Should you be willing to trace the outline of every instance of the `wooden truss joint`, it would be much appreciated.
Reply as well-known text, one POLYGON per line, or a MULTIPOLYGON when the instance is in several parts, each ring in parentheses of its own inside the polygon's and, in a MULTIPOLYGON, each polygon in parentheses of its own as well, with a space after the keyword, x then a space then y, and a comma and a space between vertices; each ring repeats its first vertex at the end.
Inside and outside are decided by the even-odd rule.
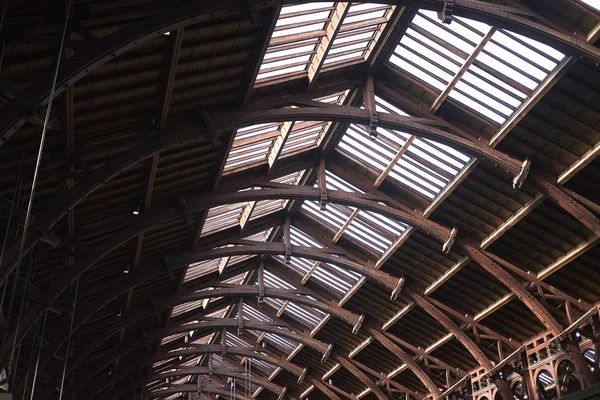
POLYGON ((211 119, 205 109, 201 108, 200 111, 200 117, 207 130, 210 139, 214 147, 219 147, 221 143, 220 142, 217 131, 211 119))
POLYGON ((263 26, 263 21, 261 16, 257 9, 256 0, 246 0, 246 5, 248 13, 248 16, 253 25, 259 28, 263 26))
POLYGON ((453 227, 446 242, 443 245, 442 249, 445 254, 449 253, 449 252, 453 245, 456 239, 458 231, 458 227, 453 227))
POLYGON ((306 376, 308 371, 306 367, 305 367, 302 372, 298 378, 297 383, 299 386, 303 382, 306 376))
POLYGON ((358 319, 356 323, 353 328, 352 332, 355 336, 358 333, 364 321, 364 314, 361 314, 358 319))
POLYGON ((149 299, 150 304, 156 317, 159 322, 162 322, 162 316, 160 310, 160 309, 155 298, 153 297, 149 299))
POLYGON ((175 273, 170 260, 165 252, 161 253, 161 259, 164 267, 168 275, 170 280, 175 280, 175 273))
POLYGON ((438 16, 443 23, 450 24, 453 20, 453 14, 455 2, 455 0, 444 0, 443 2, 442 9, 438 12, 438 16))
POLYGON ((395 288, 392 292, 390 298, 393 301, 395 301, 400 293, 401 292, 406 280, 404 276, 402 276, 398 281, 398 282, 395 288))
POLYGON ((193 227, 195 226, 195 220, 193 217, 191 210, 188 205, 185 199, 181 193, 177 193, 177 198, 181 209, 183 213, 184 217, 187 222, 188 226, 193 227))
POLYGON ((531 160, 527 157, 523 162, 519 173, 513 180, 513 188, 516 189, 520 189, 523 183, 526 179, 529 173, 531 166, 531 160))
POLYGON ((285 398, 285 395, 287 391, 287 387, 284 387, 280 394, 279 393, 278 400, 281 400, 285 398))
POLYGON ((325 363, 331 354, 331 353, 333 349, 333 344, 329 344, 329 345, 327 348, 327 349, 323 355, 321 361, 323 363, 325 363))

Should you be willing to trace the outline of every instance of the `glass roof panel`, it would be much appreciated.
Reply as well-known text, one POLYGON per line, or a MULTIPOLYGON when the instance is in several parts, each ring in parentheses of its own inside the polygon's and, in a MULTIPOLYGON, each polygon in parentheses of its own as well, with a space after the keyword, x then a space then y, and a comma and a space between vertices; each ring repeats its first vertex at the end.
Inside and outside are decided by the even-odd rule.
POLYGON ((325 28, 330 19, 335 2, 324 2, 322 3, 309 3, 300 5, 284 6, 281 10, 273 32, 264 58, 261 64, 256 80, 257 85, 283 78, 292 78, 306 75, 308 66, 322 37, 326 35, 325 28))
POLYGON ((325 69, 340 66, 347 65, 352 62, 361 62, 366 60, 386 25, 394 9, 394 6, 371 3, 352 3, 349 8, 336 36, 331 44, 329 52, 323 63, 325 69))
MULTIPOLYGON (((470 157, 448 146, 430 140, 413 137, 409 134, 404 132, 378 128, 378 136, 376 140, 372 139, 364 127, 352 124, 348 129, 339 143, 337 150, 373 173, 379 176, 378 181, 388 178, 398 183, 426 199, 432 201, 454 178, 470 160, 470 157), (410 141, 406 149, 402 148, 410 141)), ((407 114, 392 104, 377 97, 376 104, 378 112, 394 113, 406 116, 407 114)), ((379 245, 370 244, 367 246, 379 253, 387 241, 383 240, 379 245)), ((359 236, 359 232, 354 227, 348 231, 349 235, 359 236)), ((362 227, 362 235, 370 236, 369 229, 362 227)))
POLYGON ((200 237, 235 226, 239 223, 240 214, 245 204, 246 203, 235 203, 225 205, 217 206, 209 209, 200 237))
MULTIPOLYGON (((437 108, 446 98, 450 98, 478 114, 497 126, 501 125, 514 114, 523 102, 552 72, 565 56, 551 47, 514 33, 465 18, 455 18, 452 24, 442 24, 434 11, 420 10, 413 19, 389 61, 393 65, 431 86, 441 94, 434 104, 437 108)), ((424 191, 430 194, 434 190, 431 184, 418 180, 424 187, 424 191)))
POLYGON ((579 0, 582 2, 588 5, 594 9, 600 11, 600 2, 597 0, 579 0))
MULTIPOLYGON (((296 121, 280 123, 258 124, 238 129, 224 168, 223 175, 231 174, 259 165, 269 163, 274 159, 280 159, 313 149, 319 145, 331 122, 311 121, 296 121), (282 143, 282 147, 278 144, 278 140, 282 143)), ((338 105, 343 104, 348 91, 344 91, 313 100, 338 105)))

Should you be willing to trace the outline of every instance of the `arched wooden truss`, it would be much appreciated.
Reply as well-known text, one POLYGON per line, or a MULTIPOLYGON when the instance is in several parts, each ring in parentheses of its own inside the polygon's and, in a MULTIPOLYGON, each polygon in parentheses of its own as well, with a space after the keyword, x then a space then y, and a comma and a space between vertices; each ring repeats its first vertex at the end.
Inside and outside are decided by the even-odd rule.
MULTIPOLYGON (((193 1, 131 24, 75 52, 64 61, 59 72, 56 95, 71 96, 66 111, 73 107, 73 87, 115 60, 168 33, 174 45, 165 85, 165 103, 160 120, 145 132, 146 139, 95 168, 76 173, 71 165, 64 190, 37 212, 25 242, 25 255, 44 243, 68 249, 67 264, 43 291, 22 284, 33 300, 15 323, 8 325, 0 356, 3 365, 12 365, 15 346, 25 347, 37 339, 39 320, 50 311, 67 316, 70 307, 64 300, 73 290, 73 284, 132 241, 137 241, 135 268, 125 276, 110 277, 110 289, 93 297, 70 318, 54 325, 53 335, 41 349, 38 364, 43 370, 64 357, 66 375, 78 375, 66 388, 67 397, 105 398, 138 398, 153 380, 190 376, 189 382, 154 388, 143 398, 161 398, 180 393, 207 393, 231 396, 223 383, 200 388, 200 377, 242 378, 240 368, 212 367, 212 355, 259 360, 297 377, 295 390, 273 381, 277 374, 255 378, 254 383, 280 398, 303 399, 313 390, 331 400, 368 397, 389 400, 399 392, 407 398, 438 399, 448 395, 498 396, 513 400, 516 366, 527 367, 526 350, 536 346, 506 337, 503 331, 485 325, 486 309, 475 315, 462 313, 429 293, 417 280, 384 265, 391 253, 375 261, 334 235, 326 225, 315 228, 321 247, 292 244, 290 230, 311 222, 299 211, 301 203, 311 201, 358 210, 343 229, 362 211, 384 216, 409 228, 392 249, 396 251, 414 232, 435 243, 439 257, 462 257, 458 268, 436 278, 435 290, 470 262, 493 277, 494 289, 505 294, 496 310, 515 298, 522 309, 536 317, 533 323, 545 328, 544 350, 560 341, 559 353, 577 372, 583 388, 599 382, 597 358, 594 373, 583 355, 579 337, 595 337, 598 357, 598 305, 542 281, 548 276, 524 270, 488 251, 476 235, 418 208, 418 199, 411 204, 370 178, 371 171, 349 183, 363 192, 326 189, 326 170, 352 175, 335 164, 340 161, 324 141, 318 150, 307 150, 290 159, 297 163, 265 169, 261 166, 225 178, 221 175, 237 129, 253 125, 299 121, 323 121, 330 125, 329 140, 350 124, 400 131, 448 146, 472 157, 474 169, 481 161, 495 179, 512 183, 513 190, 551 200, 555 207, 591 232, 591 248, 600 238, 600 206, 572 191, 535 159, 514 157, 496 149, 496 142, 478 138, 462 125, 419 109, 413 100, 413 118, 375 111, 375 89, 386 84, 378 75, 384 68, 381 60, 368 60, 375 78, 359 79, 365 107, 360 109, 360 96, 353 75, 319 88, 317 93, 332 94, 337 85, 351 89, 346 105, 322 105, 309 93, 275 93, 263 99, 267 107, 237 107, 223 112, 202 110, 203 116, 177 115, 166 120, 184 28, 201 24, 215 24, 249 15, 263 36, 254 61, 259 63, 282 5, 303 4, 298 0, 246 2, 228 0, 220 1, 193 1), (135 217, 122 218, 123 228, 95 242, 93 247, 74 257, 77 237, 74 226, 74 209, 148 162, 152 165, 143 205, 135 217), (355 311, 344 304, 365 285, 378 288, 398 311, 394 323, 414 308, 435 321, 448 333, 459 345, 480 369, 466 371, 389 332, 378 315, 355 311), (211 192, 181 192, 150 202, 159 156, 199 142, 219 154, 211 192), (416 376, 417 383, 400 381, 357 360, 343 345, 314 338, 320 328, 308 333, 300 323, 282 315, 288 304, 316 310, 342 322, 347 332, 361 337, 360 350, 375 343, 399 361, 416 376), (366 388, 361 394, 350 392, 321 374, 270 348, 226 346, 227 333, 237 330, 254 338, 250 331, 273 335, 298 343, 298 353, 305 347, 319 354, 322 362, 335 363, 330 376, 338 372, 366 388), (284 210, 206 235, 200 236, 210 208, 238 204, 252 205, 276 200, 287 202, 284 210), (192 247, 179 245, 140 259, 144 234, 183 222, 192 232, 192 247), (337 299, 323 282, 305 284, 323 263, 362 277, 348 297, 337 299), (104 320, 107 327, 72 354, 61 354, 68 337, 87 334, 92 321, 125 293, 128 297, 125 311, 104 320), (185 289, 185 276, 191 263, 245 257, 251 261, 238 268, 227 268, 185 289), (178 283, 176 292, 130 306, 136 288, 165 279, 178 283), (188 313, 171 324, 173 307, 213 299, 202 312, 188 313), (291 257, 313 262, 313 269, 301 280, 288 270, 291 257), (255 301, 269 321, 243 320, 242 309, 255 301), (294 289, 264 286, 265 262, 275 278, 293 285, 294 289), (186 331, 211 336, 211 343, 199 345, 182 342, 186 331), (152 318, 159 324, 140 331, 139 337, 131 338, 124 333, 152 318), (302 183, 284 184, 273 180, 306 170, 302 183), (266 229, 273 228, 269 241, 248 240, 251 235, 266 229), (113 350, 99 356, 94 353, 119 335, 113 350), (160 371, 159 360, 178 366, 172 370, 160 371), (265 298, 286 303, 280 308, 262 302, 265 298), (565 316, 547 303, 551 301, 561 302, 565 316), (497 343, 498 354, 486 347, 483 340, 497 343), (202 363, 183 367, 177 365, 177 359, 202 363), (243 285, 226 283, 244 273, 243 285), (227 309, 225 316, 210 317, 221 306, 227 309), (445 381, 434 373, 435 369, 445 371, 445 381), (92 358, 93 367, 78 372, 92 358), (179 335, 171 345, 163 340, 179 335), (469 387, 477 382, 478 394, 469 387), (265 16, 265 26, 255 22, 265 16), (111 376, 102 375, 110 367, 111 376)), ((395 23, 402 26, 402 10, 425 9, 439 12, 446 18, 467 17, 517 32, 563 51, 588 63, 600 63, 600 51, 591 41, 550 26, 550 20, 532 10, 475 0, 403 0, 374 2, 397 7, 395 23)), ((34 78, 27 94, 11 95, 16 89, 5 82, 1 89, 11 101, 0 110, 0 145, 12 150, 11 143, 49 100, 48 78, 40 76, 34 78)), ((12 240, 0 259, 0 279, 6 289, 19 257, 19 243, 12 240)), ((52 398, 61 376, 53 371, 46 374, 41 399, 52 398)), ((1 206, 22 223, 24 210, 4 201, 1 206)), ((15 388, 26 394, 32 373, 29 368, 15 388)), ((244 82, 243 99, 248 99, 258 68, 244 82)), ((533 395, 531 378, 522 373, 522 385, 533 395)), ((76 157, 95 156, 95 150, 83 148, 76 157)), ((72 108, 65 129, 72 132, 74 128, 72 108)), ((386 40, 403 33, 390 28, 386 40)), ((600 28, 600 23, 587 39, 594 38, 600 28)), ((513 225, 525 217, 514 214, 513 225)))

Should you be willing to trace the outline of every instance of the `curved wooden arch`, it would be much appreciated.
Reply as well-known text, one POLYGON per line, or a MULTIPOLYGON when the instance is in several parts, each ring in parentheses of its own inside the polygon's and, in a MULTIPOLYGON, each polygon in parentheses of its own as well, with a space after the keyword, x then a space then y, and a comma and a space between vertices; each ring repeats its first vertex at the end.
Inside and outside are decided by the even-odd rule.
POLYGON ((439 391, 438 387, 422 368, 401 348, 390 340, 385 334, 374 329, 370 328, 368 331, 370 335, 374 337, 378 342, 395 355, 404 363, 408 366, 417 377, 424 385, 431 395, 438 395, 439 391))
MULTIPOLYGON (((159 398, 166 395, 178 393, 183 391, 182 386, 178 386, 153 392, 152 393, 153 396, 149 398, 159 398)), ((201 388, 200 392, 208 394, 208 393, 217 394, 225 398, 229 398, 230 394, 229 390, 225 389, 221 389, 211 388, 210 390, 206 388, 201 388)), ((197 392, 197 386, 188 384, 189 385, 184 385, 189 388, 184 392, 197 392)), ((235 393, 234 396, 236 400, 247 400, 243 395, 235 393)))
MULTIPOLYGON (((135 236, 155 225, 162 220, 171 220, 179 218, 179 212, 175 209, 170 209, 146 219, 138 225, 120 232, 104 243, 100 245, 78 262, 61 277, 55 281, 54 285, 46 293, 48 298, 54 301, 70 283, 89 268, 103 256, 135 236)), ((221 248, 208 251, 193 251, 187 254, 193 255, 195 262, 199 261, 236 255, 262 254, 271 255, 282 255, 286 253, 285 245, 281 243, 258 243, 256 244, 221 248)), ((351 261, 336 256, 335 260, 338 265, 359 273, 373 280, 394 291, 398 286, 400 279, 378 270, 367 267, 351 261)), ((12 331, 2 350, 2 358, 10 351, 9 347, 16 333, 20 338, 27 331, 48 306, 47 301, 39 300, 29 310, 22 319, 17 332, 12 331)), ((322 250, 291 245, 292 255, 312 259, 316 261, 332 261, 331 255, 322 250)), ((179 265, 178 257, 174 257, 171 263, 179 265)), ((185 258, 189 261, 189 255, 185 258)))
MULTIPOLYGON (((204 136, 204 127, 188 119, 183 119, 171 125, 164 131, 169 133, 149 141, 133 149, 126 154, 106 164, 93 172, 58 199, 38 218, 40 225, 51 227, 59 221, 68 211, 100 187, 122 172, 162 151, 191 139, 204 136)), ((325 120, 362 123, 369 123, 368 111, 353 107, 333 106, 325 109, 315 108, 289 108, 244 112, 234 112, 226 117, 217 118, 214 122, 216 129, 224 129, 261 122, 284 121, 299 118, 306 120, 325 120)), ((380 126, 392 129, 404 130, 414 135, 433 139, 462 149, 476 156, 485 158, 494 164, 516 176, 520 173, 522 162, 514 159, 490 147, 486 144, 469 140, 454 134, 419 123, 411 122, 414 120, 423 121, 423 119, 380 113, 380 126)), ((6 261, 0 267, 0 282, 13 270, 18 254, 19 246, 15 244, 8 248, 4 257, 6 261)), ((424 217, 413 214, 407 223, 422 229, 433 228, 433 224, 424 217)), ((32 231, 27 241, 26 252, 40 239, 41 232, 32 231)), ((448 231, 429 232, 438 237, 448 237, 448 231)), ((331 195, 336 191, 330 191, 331 195)))
MULTIPOLYGON (((280 323, 271 323, 249 320, 243 322, 244 329, 255 330, 267 333, 275 334, 303 344, 315 350, 323 355, 323 362, 327 359, 332 349, 332 345, 313 338, 307 335, 285 329, 279 329, 280 323)), ((201 331, 206 330, 237 329, 239 326, 239 320, 231 318, 222 318, 220 319, 203 321, 196 323, 170 327, 165 329, 159 329, 148 332, 148 340, 153 341, 161 339, 164 337, 186 332, 199 330, 201 331)))
MULTIPOLYGON (((333 346, 329 345, 303 333, 285 330, 262 322, 250 321, 244 321, 244 329, 248 329, 263 332, 276 334, 290 339, 303 344, 323 354, 323 362, 329 357, 333 346)), ((240 322, 236 319, 216 319, 218 320, 206 321, 198 323, 159 329, 148 334, 148 340, 159 339, 171 335, 192 330, 220 330, 225 328, 232 329, 237 329, 240 322)), ((92 379, 97 375, 98 371, 108 366, 118 359, 146 345, 142 339, 138 339, 125 345, 118 351, 102 359, 95 361, 93 370, 79 380, 69 391, 67 398, 69 398, 81 389, 92 379)), ((142 361, 141 364, 145 366, 150 365, 158 360, 175 358, 182 354, 180 350, 167 353, 160 354, 142 361)), ((223 351, 221 345, 211 345, 211 348, 206 347, 206 351, 215 353, 223 351)), ((232 354, 240 348, 230 347, 232 354)), ((199 350, 195 347, 192 352, 199 350)))
MULTIPOLYGON (((115 33, 75 54, 72 58, 65 60, 58 76, 55 95, 59 95, 69 86, 120 55, 168 31, 172 31, 190 24, 203 22, 224 17, 244 16, 248 13, 244 3, 234 0, 200 0, 193 4, 187 5, 134 24, 115 33)), ((523 10, 472 0, 455 0, 453 14, 494 24, 499 28, 512 29, 552 45, 558 44, 562 48, 567 48, 596 62, 600 62, 600 50, 574 37, 532 21, 523 16, 523 10)), ((0 146, 26 121, 29 112, 21 107, 14 99, 0 113, 0 146)), ((375 1, 379 3, 421 8, 437 11, 441 10, 444 4, 443 0, 427 1, 411 0, 375 1)), ((42 105, 47 103, 50 93, 49 80, 40 78, 39 82, 34 82, 31 86, 36 91, 30 94, 42 105)), ((300 4, 303 0, 263 0, 256 5, 258 9, 272 8, 283 4, 300 4)))
MULTIPOLYGON (((205 128, 187 119, 183 119, 166 130, 171 133, 163 135, 133 149, 126 154, 108 163, 93 172, 84 180, 79 182, 38 218, 41 225, 51 227, 74 206, 83 200, 101 186, 122 172, 157 153, 196 137, 202 136, 205 128)), ((381 113, 379 117, 379 125, 384 128, 403 130, 417 136, 433 139, 454 147, 459 147, 469 153, 488 160, 502 169, 508 171, 516 176, 521 173, 522 162, 514 159, 490 147, 485 143, 472 141, 451 133, 424 124, 412 122, 424 120, 392 114, 381 113)), ((270 110, 233 112, 214 121, 215 128, 224 129, 255 123, 293 120, 299 118, 306 120, 323 120, 369 124, 368 111, 353 107, 332 106, 327 108, 286 108, 270 110)), ((5 256, 6 262, 0 266, 0 281, 3 281, 15 266, 19 246, 15 244, 8 248, 5 256)), ((422 229, 432 228, 432 223, 425 218, 414 214, 407 223, 422 229)), ((40 239, 41 232, 32 231, 27 241, 26 252, 40 239)), ((429 232, 439 237, 447 237, 448 232, 440 231, 429 232)), ((331 195, 336 191, 330 191, 331 195)))
MULTIPOLYGON (((300 378, 304 378, 306 374, 306 369, 284 359, 280 359, 269 355, 260 351, 260 349, 254 348, 234 347, 226 346, 226 353, 243 357, 251 358, 263 361, 281 368, 300 378)), ((153 357, 154 362, 173 358, 194 356, 210 354, 221 354, 224 348, 219 344, 208 344, 197 347, 174 351, 167 353, 158 353, 153 357)), ((142 365, 147 366, 152 364, 151 360, 142 361, 142 365)))
MULTIPOLYGON (((70 321, 66 321, 59 330, 51 344, 44 349, 40 358, 40 367, 43 367, 50 358, 58 351, 60 347, 66 340, 70 332, 76 333, 84 323, 106 305, 116 298, 137 285, 167 273, 166 272, 163 265, 142 263, 141 267, 133 271, 123 278, 120 278, 118 283, 112 287, 112 289, 104 293, 86 306, 82 311, 76 313, 76 318, 71 328, 70 321)), ((236 275, 237 271, 232 274, 229 269, 218 276, 220 282, 236 275)), ((186 265, 184 261, 180 259, 181 265, 174 265, 172 269, 177 270, 186 265)), ((123 323, 124 318, 120 318, 119 321, 107 324, 112 327, 116 324, 123 323)), ((145 312, 140 309, 139 313, 149 313, 152 308, 148 305, 145 312)), ((247 228, 247 232, 251 234, 255 228, 251 226, 247 228)), ((262 217, 254 221, 259 221, 257 226, 261 226, 260 221, 266 217, 262 217)), ((207 239, 219 233, 206 236, 207 239)), ((109 337, 105 337, 99 345, 109 337)), ((181 252, 174 253, 181 256, 181 252)), ((201 286, 196 289, 201 289, 205 286, 201 286)), ((88 349, 92 346, 85 346, 88 349)), ((207 284, 211 284, 210 280, 207 284)))
MULTIPOLYGON (((493 369, 494 365, 488 358, 474 341, 455 323, 451 319, 421 296, 409 290, 405 290, 404 294, 418 305, 418 306, 435 319, 443 326, 450 331, 485 370, 489 371, 493 369)), ((507 382, 498 376, 493 376, 492 379, 496 385, 502 396, 506 400, 511 400, 513 397, 512 392, 508 386, 507 382)))
MULTIPOLYGON (((363 318, 355 313, 332 304, 329 304, 301 295, 305 293, 301 290, 279 289, 269 287, 265 287, 263 291, 264 297, 269 297, 276 298, 312 307, 333 315, 348 323, 353 327, 359 327, 363 318)), ((259 286, 243 285, 237 285, 234 287, 220 288, 202 291, 195 291, 191 293, 179 294, 174 295, 161 300, 157 300, 156 308, 159 310, 170 308, 180 304, 211 298, 224 297, 258 297, 260 293, 259 286)))
MULTIPOLYGON (((194 367, 165 372, 158 374, 149 375, 147 379, 160 379, 164 381, 167 378, 178 377, 182 377, 191 375, 196 376, 211 375, 229 378, 244 379, 243 371, 237 369, 217 367, 209 371, 209 367, 197 366, 194 367)), ((286 394, 286 388, 278 385, 272 382, 253 375, 252 378, 252 383, 262 387, 278 396, 286 394)), ((185 392, 197 392, 197 384, 185 385, 187 390, 179 390, 185 392)), ((287 397, 295 400, 296 398, 288 395, 287 397)))
MULTIPOLYGON (((214 125, 220 129, 232 129, 239 127, 271 122, 280 122, 300 120, 305 121, 327 121, 368 125, 371 118, 368 110, 355 107, 333 105, 323 108, 308 108, 300 107, 253 111, 239 111, 229 112, 223 115, 214 115, 214 125)), ((500 168, 509 172, 516 176, 520 173, 522 162, 507 155, 491 147, 483 142, 476 142, 447 131, 442 130, 423 123, 428 122, 435 124, 433 120, 402 116, 395 113, 378 113, 378 127, 402 131, 416 136, 434 140, 452 147, 460 149, 476 157, 492 162, 500 168)))

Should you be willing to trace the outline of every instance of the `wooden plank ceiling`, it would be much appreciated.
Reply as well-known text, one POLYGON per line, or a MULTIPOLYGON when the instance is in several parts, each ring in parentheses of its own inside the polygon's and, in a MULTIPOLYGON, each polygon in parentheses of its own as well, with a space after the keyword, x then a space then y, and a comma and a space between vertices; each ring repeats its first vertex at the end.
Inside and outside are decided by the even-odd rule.
POLYGON ((2 306, 0 318, 2 383, 20 398, 74 398, 99 399, 188 398, 188 392, 243 398, 378 399, 436 396, 477 367, 490 368, 527 341, 545 332, 556 335, 600 301, 600 275, 597 268, 600 233, 600 164, 600 50, 594 44, 600 35, 600 15, 592 1, 568 0, 484 1, 408 1, 367 3, 280 1, 103 0, 73 1, 71 8, 50 0, 10 0, 1 26, 0 207, 2 306), (59 76, 21 266, 15 270, 52 74, 59 61, 59 76), (64 54, 57 55, 65 13, 69 15, 64 54))

